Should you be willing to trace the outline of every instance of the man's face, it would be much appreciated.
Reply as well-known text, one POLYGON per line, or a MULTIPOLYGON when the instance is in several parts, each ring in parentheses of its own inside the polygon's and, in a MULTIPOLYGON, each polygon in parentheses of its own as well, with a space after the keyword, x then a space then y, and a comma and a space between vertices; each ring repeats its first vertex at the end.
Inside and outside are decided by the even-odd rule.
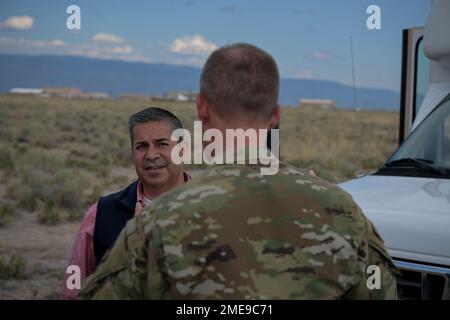
POLYGON ((153 121, 145 123, 139 124, 134 127, 133 132, 134 139, 132 148, 135 167, 139 179, 143 184, 145 188, 163 189, 165 191, 176 185, 177 182, 182 174, 183 170, 182 166, 173 164, 171 160, 171 152, 176 142, 169 140, 173 129, 167 121, 153 121))

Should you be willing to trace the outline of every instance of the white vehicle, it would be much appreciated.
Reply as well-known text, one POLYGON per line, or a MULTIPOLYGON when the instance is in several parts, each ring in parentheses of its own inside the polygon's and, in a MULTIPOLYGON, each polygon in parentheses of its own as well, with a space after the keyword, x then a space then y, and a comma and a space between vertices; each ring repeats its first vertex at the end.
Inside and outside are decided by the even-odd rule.
POLYGON ((372 221, 380 232, 390 253, 401 272, 398 278, 398 291, 400 299, 450 299, 450 0, 433 0, 431 10, 425 29, 417 28, 405 30, 403 36, 402 92, 400 122, 400 141, 406 138, 381 169, 373 174, 345 182, 340 186, 349 193, 372 221))

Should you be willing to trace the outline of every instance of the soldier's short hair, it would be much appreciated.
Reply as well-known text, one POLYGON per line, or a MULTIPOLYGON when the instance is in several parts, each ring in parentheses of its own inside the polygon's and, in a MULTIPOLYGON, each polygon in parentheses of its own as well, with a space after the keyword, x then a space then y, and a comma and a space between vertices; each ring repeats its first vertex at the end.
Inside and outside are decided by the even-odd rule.
POLYGON ((137 112, 130 116, 128 121, 129 135, 130 133, 131 144, 133 144, 134 140, 133 130, 136 125, 149 122, 156 121, 167 121, 171 125, 172 131, 183 128, 182 122, 172 113, 164 109, 157 107, 150 107, 137 112))
POLYGON ((201 75, 200 86, 200 92, 206 100, 218 113, 222 118, 228 118, 245 113, 251 116, 260 114, 268 118, 270 118, 274 112, 278 101, 279 89, 279 73, 277 65, 272 56, 263 50, 252 45, 244 43, 236 43, 219 48, 212 53, 206 62, 201 75))

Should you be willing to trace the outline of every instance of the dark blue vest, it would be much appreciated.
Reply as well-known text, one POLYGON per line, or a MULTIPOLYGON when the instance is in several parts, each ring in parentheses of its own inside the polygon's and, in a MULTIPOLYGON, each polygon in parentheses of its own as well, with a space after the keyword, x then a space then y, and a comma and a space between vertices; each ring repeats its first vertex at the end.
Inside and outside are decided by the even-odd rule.
POLYGON ((96 258, 98 264, 105 253, 112 246, 129 219, 130 219, 134 216, 135 206, 137 199, 137 180, 121 191, 98 199, 96 219, 94 229, 94 251, 96 258))

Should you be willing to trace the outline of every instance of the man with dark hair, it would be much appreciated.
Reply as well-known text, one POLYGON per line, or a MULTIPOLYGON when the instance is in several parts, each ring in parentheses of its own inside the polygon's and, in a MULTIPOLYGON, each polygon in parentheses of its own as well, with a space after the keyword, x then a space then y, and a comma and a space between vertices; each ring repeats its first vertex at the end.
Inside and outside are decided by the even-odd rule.
MULTIPOLYGON (((80 268, 81 279, 87 277, 98 265, 107 250, 111 247, 128 220, 142 211, 143 207, 148 206, 159 196, 163 193, 190 180, 190 176, 185 172, 182 165, 175 165, 171 160, 171 152, 176 143, 170 140, 171 135, 174 130, 183 128, 181 121, 169 111, 155 107, 142 110, 130 116, 128 124, 133 158, 138 179, 123 190, 113 194, 100 198, 87 212, 79 230, 73 247, 69 264, 80 268)), ((67 299, 74 298, 78 290, 70 288, 67 284, 68 274, 66 274, 60 298, 67 299)))
MULTIPOLYGON (((376 230, 347 193, 336 186, 306 172, 280 162, 278 173, 262 176, 261 164, 243 164, 213 165, 188 186, 184 185, 172 190, 156 200, 155 204, 127 224, 105 262, 83 284, 81 298, 110 299, 334 299, 396 299, 395 267, 376 230)), ((205 130, 212 128, 223 133, 229 129, 272 129, 280 120, 280 108, 277 103, 279 80, 278 70, 273 58, 267 52, 248 44, 235 44, 215 50, 206 62, 201 79, 201 90, 197 100, 197 113, 205 130)), ((241 153, 237 148, 230 152, 241 153)))

